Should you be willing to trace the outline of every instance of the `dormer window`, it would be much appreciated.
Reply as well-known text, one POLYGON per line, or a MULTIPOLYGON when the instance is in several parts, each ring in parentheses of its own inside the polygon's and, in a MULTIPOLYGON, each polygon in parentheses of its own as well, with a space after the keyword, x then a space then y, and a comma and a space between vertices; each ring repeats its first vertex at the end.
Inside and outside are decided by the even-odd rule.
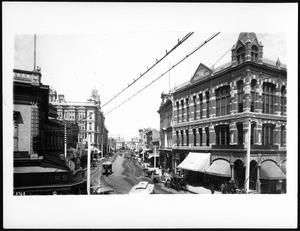
POLYGON ((251 61, 256 62, 258 61, 258 50, 257 46, 253 45, 251 49, 251 61))
POLYGON ((245 58, 245 49, 244 47, 240 47, 239 49, 238 47, 237 54, 237 64, 240 64, 244 62, 245 58))

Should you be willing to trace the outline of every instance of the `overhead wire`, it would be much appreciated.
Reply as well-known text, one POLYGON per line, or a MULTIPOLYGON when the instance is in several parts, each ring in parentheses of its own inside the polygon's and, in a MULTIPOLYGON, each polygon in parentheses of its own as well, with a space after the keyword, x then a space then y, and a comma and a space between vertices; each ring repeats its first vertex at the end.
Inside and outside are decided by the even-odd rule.
MULTIPOLYGON (((161 58, 158 61, 156 58, 156 62, 142 74, 130 84, 120 92, 103 105, 102 105, 101 109, 102 108, 113 100, 127 89, 130 87, 141 78, 155 66, 160 62, 172 52, 177 48, 191 36, 194 32, 188 32, 182 39, 178 39, 178 41, 176 45, 172 48, 171 47, 170 51, 166 50, 166 54, 161 58)), ((91 115, 95 114, 95 112, 94 112, 89 115, 77 121, 78 122, 80 122, 84 120, 91 115)))
POLYGON ((111 110, 104 114, 106 115, 119 107, 131 99, 138 94, 151 85, 162 77, 170 71, 177 66, 186 59, 193 54, 208 42, 218 35, 221 32, 217 32, 210 37, 197 47, 184 57, 174 65, 162 74, 147 85, 143 88, 127 99, 120 104, 115 107, 111 110))
POLYGON ((156 59, 156 61, 149 69, 147 66, 147 70, 136 79, 134 79, 132 83, 128 84, 126 88, 125 88, 112 98, 109 101, 102 105, 102 109, 105 106, 117 97, 127 89, 130 87, 141 78, 154 67, 159 63, 166 57, 171 53, 184 42, 195 32, 188 32, 183 38, 179 40, 179 38, 177 44, 171 49, 169 50, 171 51, 166 50, 166 54, 161 58, 160 59, 156 59))

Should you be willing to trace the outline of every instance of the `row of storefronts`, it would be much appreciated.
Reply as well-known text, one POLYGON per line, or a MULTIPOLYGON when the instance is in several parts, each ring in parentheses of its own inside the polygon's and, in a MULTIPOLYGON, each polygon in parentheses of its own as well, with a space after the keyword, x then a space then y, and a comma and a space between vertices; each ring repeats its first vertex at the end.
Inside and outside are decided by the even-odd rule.
POLYGON ((160 116, 160 155, 163 167, 173 172, 181 170, 193 180, 201 184, 214 181, 216 185, 226 181, 235 181, 240 188, 245 187, 245 182, 249 181, 249 188, 260 193, 280 193, 286 191, 286 128, 287 124, 286 109, 286 99, 287 69, 285 65, 280 63, 279 59, 275 62, 263 58, 263 46, 254 33, 241 33, 232 49, 232 60, 219 68, 209 68, 201 62, 192 78, 172 91, 161 95, 162 101, 158 112, 160 116), (250 165, 249 180, 246 174, 246 170, 248 164, 250 165), (250 159, 247 159, 247 150, 250 154, 250 159))

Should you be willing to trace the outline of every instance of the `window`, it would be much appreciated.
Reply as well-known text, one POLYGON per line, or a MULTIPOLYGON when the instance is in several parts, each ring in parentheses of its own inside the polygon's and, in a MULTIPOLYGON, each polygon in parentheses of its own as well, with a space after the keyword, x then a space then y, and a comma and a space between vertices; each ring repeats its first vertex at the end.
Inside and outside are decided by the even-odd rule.
POLYGON ((66 109, 64 112, 64 119, 67 119, 68 117, 68 111, 66 109))
POLYGON ((182 99, 181 103, 182 111, 182 122, 184 122, 184 102, 182 99))
POLYGON ((94 113, 90 112, 89 113, 89 119, 92 119, 92 114, 94 113))
POLYGON ((243 143, 243 123, 237 123, 238 138, 238 145, 242 145, 243 143))
POLYGON ((209 118, 209 112, 210 104, 209 97, 209 93, 207 90, 206 95, 206 117, 209 118))
POLYGON ((237 64, 240 64, 244 62, 245 56, 245 48, 244 47, 240 47, 239 49, 238 47, 237 54, 237 64))
POLYGON ((254 112, 255 108, 254 109, 255 101, 255 91, 257 82, 256 80, 252 80, 251 83, 251 90, 250 97, 251 107, 250 111, 253 112, 254 112))
POLYGON ((202 132, 202 128, 199 128, 199 145, 202 146, 203 135, 202 132))
POLYGON ((186 102, 186 107, 187 119, 187 123, 189 120, 189 100, 187 97, 186 102))
POLYGON ((238 112, 243 112, 243 100, 244 96, 243 81, 241 80, 237 82, 238 98, 238 112))
POLYGON ((180 117, 179 112, 179 102, 176 102, 177 110, 177 123, 179 123, 179 115, 180 117))
POLYGON ((263 113, 272 114, 274 113, 275 94, 275 85, 270 83, 264 83, 263 86, 263 92, 262 96, 263 102, 263 113))
POLYGON ((92 123, 89 123, 89 129, 91 132, 92 128, 92 123))
POLYGON ((216 90, 216 116, 224 115, 228 115, 230 112, 230 91, 229 93, 230 87, 228 86, 224 86, 226 87, 222 87, 216 90))
POLYGON ((265 124, 263 125, 262 134, 262 145, 273 145, 274 130, 274 126, 276 125, 269 124, 265 124))
POLYGON ((258 61, 258 50, 257 46, 253 45, 255 46, 252 46, 251 51, 251 61, 256 62, 258 61))
POLYGON ((284 85, 281 89, 281 115, 284 115, 285 111, 286 103, 287 103, 286 98, 286 88, 284 85))
POLYGON ((193 97, 194 107, 194 119, 195 121, 197 116, 196 109, 196 96, 193 97))
POLYGON ((216 144, 219 145, 229 145, 229 125, 220 125, 215 127, 216 137, 216 144))
POLYGON ((196 143, 197 139, 196 141, 197 136, 196 138, 197 133, 196 135, 196 129, 193 129, 193 133, 194 143, 193 141, 194 145, 195 147, 196 145, 196 143))
POLYGON ((184 142, 184 134, 183 130, 179 131, 181 132, 181 146, 183 146, 184 142))
POLYGON ((286 146, 286 130, 285 126, 281 126, 281 146, 284 147, 286 146))
POLYGON ((200 113, 200 119, 203 118, 203 95, 201 94, 199 95, 200 105, 200 109, 199 107, 200 113))
POLYGON ((176 141, 178 147, 180 143, 179 136, 179 131, 176 131, 176 141))
POLYGON ((186 132, 186 137, 187 143, 186 141, 186 146, 189 146, 189 130, 184 131, 186 132))
POLYGON ((253 145, 255 140, 255 129, 256 125, 257 124, 253 123, 251 125, 251 133, 250 144, 253 145))
POLYGON ((205 128, 206 136, 206 146, 209 146, 209 128, 207 127, 205 128))

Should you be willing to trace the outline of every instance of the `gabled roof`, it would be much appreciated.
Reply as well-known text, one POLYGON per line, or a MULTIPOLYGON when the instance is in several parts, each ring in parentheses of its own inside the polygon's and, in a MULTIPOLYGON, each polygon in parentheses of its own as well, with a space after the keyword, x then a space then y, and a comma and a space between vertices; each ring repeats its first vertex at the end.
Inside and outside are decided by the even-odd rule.
POLYGON ((200 80, 201 79, 212 74, 212 70, 206 66, 204 64, 200 63, 196 71, 190 81, 192 83, 193 83, 200 80))

